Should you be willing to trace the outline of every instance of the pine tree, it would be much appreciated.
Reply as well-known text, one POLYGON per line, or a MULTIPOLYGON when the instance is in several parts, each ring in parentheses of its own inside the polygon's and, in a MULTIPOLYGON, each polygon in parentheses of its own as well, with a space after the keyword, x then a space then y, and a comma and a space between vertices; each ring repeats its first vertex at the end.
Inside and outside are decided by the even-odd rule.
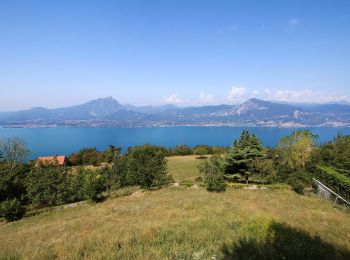
POLYGON ((263 156, 263 148, 261 142, 254 134, 250 134, 247 130, 244 130, 241 135, 239 139, 235 141, 229 152, 226 154, 225 161, 225 174, 230 175, 234 175, 238 176, 243 177, 248 185, 249 181, 249 178, 252 173, 253 161, 258 158, 263 156))

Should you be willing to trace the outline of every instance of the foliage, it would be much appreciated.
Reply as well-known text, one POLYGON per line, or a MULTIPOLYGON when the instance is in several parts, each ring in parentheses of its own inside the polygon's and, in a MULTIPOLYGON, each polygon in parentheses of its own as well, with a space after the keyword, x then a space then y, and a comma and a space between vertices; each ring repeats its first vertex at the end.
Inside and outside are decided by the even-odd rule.
POLYGON ((103 163, 103 155, 94 148, 85 148, 75 153, 74 153, 68 157, 69 162, 70 164, 75 166, 80 165, 92 165, 96 166, 101 164, 102 161, 103 163))
POLYGON ((126 156, 127 156, 127 170, 126 181, 128 185, 139 185, 143 188, 148 188, 160 186, 166 184, 170 181, 169 177, 167 175, 167 165, 165 157, 163 152, 157 146, 149 145, 144 145, 142 146, 136 146, 131 149, 126 156))
POLYGON ((36 167, 29 172, 26 179, 26 183, 27 195, 31 203, 38 207, 53 206, 60 205, 71 202, 73 199, 72 180, 72 176, 69 172, 68 168, 58 165, 49 164, 36 167))
POLYGON ((206 189, 211 192, 218 192, 225 191, 226 189, 226 183, 224 178, 223 169, 223 163, 220 157, 216 156, 214 156, 204 161, 199 165, 199 169, 200 171, 204 176, 205 183, 206 185, 206 189))
POLYGON ((350 178, 349 178, 342 174, 338 172, 333 168, 325 166, 318 166, 314 168, 314 172, 317 179, 347 200, 350 200, 350 178))
POLYGON ((313 135, 310 131, 306 130, 297 130, 299 131, 294 131, 291 135, 281 138, 277 146, 276 151, 275 163, 279 171, 283 174, 289 174, 298 170, 305 169, 310 159, 312 153, 316 146, 316 142, 317 136, 313 135))
POLYGON ((203 157, 205 155, 213 154, 213 150, 212 147, 211 147, 207 145, 198 145, 193 148, 193 154, 196 155, 200 155, 198 156, 203 157))
POLYGON ((25 181, 26 174, 29 170, 28 165, 24 164, 19 164, 14 167, 11 170, 10 165, 4 162, 0 163, 0 202, 9 199, 17 198, 22 200, 26 193, 24 181, 25 181))
POLYGON ((247 130, 244 130, 241 135, 239 139, 235 141, 229 152, 225 155, 225 174, 237 174, 245 178, 245 182, 249 183, 249 178, 253 171, 253 161, 263 156, 263 148, 261 142, 254 134, 250 134, 247 130))
POLYGON ((255 176, 255 181, 266 183, 273 183, 277 181, 277 172, 274 166, 274 161, 270 158, 269 158, 265 156, 264 157, 260 157, 256 159, 252 162, 252 174, 254 178, 255 176))
POLYGON ((109 145, 109 146, 106 150, 102 152, 103 161, 109 163, 113 162, 114 160, 120 156, 121 149, 120 147, 116 147, 113 145, 109 145))
POLYGON ((192 150, 189 146, 185 145, 179 145, 175 147, 176 148, 171 149, 171 155, 181 155, 179 156, 189 155, 193 154, 192 150))
POLYGON ((20 219, 24 216, 26 209, 19 199, 15 198, 11 199, 8 199, 0 203, 0 216, 3 216, 8 222, 20 219))
POLYGON ((1 140, 0 141, 0 150, 1 156, 9 166, 11 170, 17 165, 25 162, 30 152, 27 148, 26 144, 23 138, 14 137, 13 138, 9 138, 1 140))
POLYGON ((350 135, 344 136, 339 133, 336 138, 331 141, 324 144, 314 151, 312 157, 312 166, 319 165, 319 164, 334 167, 340 169, 350 169, 350 135))
POLYGON ((292 190, 299 194, 304 194, 304 188, 313 186, 312 185, 312 178, 313 174, 310 173, 305 171, 298 171, 288 175, 286 180, 284 181, 292 187, 292 190))
POLYGON ((335 169, 336 171, 340 173, 349 178, 350 178, 350 170, 340 169, 336 168, 338 169, 335 169))
POLYGON ((196 155, 202 156, 206 155, 221 154, 226 153, 229 149, 229 147, 215 146, 211 146, 202 144, 200 145, 196 145, 196 146, 192 148, 186 145, 179 145, 174 148, 164 148, 164 151, 167 156, 177 156, 196 155))
POLYGON ((100 171, 92 170, 87 170, 82 168, 78 170, 78 172, 74 178, 74 189, 73 189, 76 193, 76 200, 83 200, 87 199, 92 201, 95 202, 97 201, 101 192, 105 190, 105 185, 104 187, 105 182, 102 174, 100 171))
MULTIPOLYGON (((127 178, 127 156, 118 156, 114 161, 114 162, 111 168, 107 171, 107 188, 110 189, 115 189, 129 185, 128 181, 127 178)), ((134 185, 133 184, 131 180, 130 185, 134 185)))

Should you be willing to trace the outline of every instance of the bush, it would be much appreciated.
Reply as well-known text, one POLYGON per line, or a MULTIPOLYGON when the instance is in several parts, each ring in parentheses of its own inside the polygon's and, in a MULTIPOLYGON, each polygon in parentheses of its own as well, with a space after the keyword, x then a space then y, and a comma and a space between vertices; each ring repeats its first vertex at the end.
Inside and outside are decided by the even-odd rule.
POLYGON ((341 169, 335 169, 336 171, 349 178, 350 178, 350 171, 349 170, 341 169))
POLYGON ((292 190, 299 194, 304 194, 304 188, 313 186, 312 185, 312 177, 313 175, 311 173, 302 171, 300 171, 289 175, 287 178, 286 182, 292 187, 292 190))
POLYGON ((320 165, 324 165, 332 167, 339 169, 350 169, 350 135, 343 136, 342 134, 338 134, 338 136, 333 140, 322 145, 317 149, 313 150, 311 163, 313 166, 320 165))
POLYGON ((70 164, 74 166, 81 165, 92 165, 97 166, 101 164, 104 160, 103 155, 95 148, 85 148, 75 153, 71 154, 68 159, 70 164))
POLYGON ((27 195, 30 201, 34 206, 38 207, 55 206, 65 204, 73 201, 74 197, 73 195, 75 191, 72 187, 72 175, 69 173, 68 168, 56 165, 42 165, 31 170, 28 174, 26 180, 26 185, 27 195))
POLYGON ((24 185, 26 175, 29 170, 28 166, 24 164, 20 164, 10 169, 10 165, 6 163, 0 162, 0 202, 8 199, 19 198, 25 197, 26 190, 25 189, 25 183, 24 185))
POLYGON ((318 166, 314 168, 314 172, 316 176, 317 179, 347 200, 350 200, 350 178, 349 178, 342 174, 338 172, 333 168, 324 166, 318 166))
POLYGON ((266 183, 274 183, 277 179, 277 174, 276 170, 274 166, 273 160, 265 157, 261 157, 263 158, 258 158, 252 162, 252 169, 254 180, 259 182, 266 183))
POLYGON ((12 199, 11 199, 3 201, 0 205, 0 213, 8 222, 13 221, 20 219, 24 216, 26 210, 25 206, 21 203, 21 201, 16 198, 12 199))
POLYGON ((294 182, 291 184, 292 188, 293 191, 299 194, 303 195, 304 193, 304 186, 302 182, 298 181, 297 181, 295 182, 294 182))
POLYGON ((199 165, 199 169, 200 171, 204 176, 205 183, 206 185, 206 189, 211 192, 221 192, 226 190, 226 183, 224 178, 222 162, 221 163, 221 158, 217 156, 214 156, 204 161, 199 165))
POLYGON ((208 155, 213 154, 213 150, 210 146, 206 145, 198 145, 193 148, 193 153, 194 155, 198 155, 200 159, 201 158, 206 158, 205 155, 208 155))
POLYGON ((106 181, 104 177, 100 171, 88 170, 83 169, 79 169, 77 174, 74 176, 73 185, 73 189, 76 193, 75 195, 75 199, 76 201, 83 200, 89 200, 95 202, 99 201, 99 196, 106 188, 106 181))
POLYGON ((193 154, 192 150, 189 146, 185 145, 179 145, 175 147, 176 148, 171 149, 171 154, 174 155, 182 156, 187 155, 191 155, 193 154))
POLYGON ((115 159, 112 167, 107 172, 107 188, 110 189, 116 189, 129 185, 133 185, 133 183, 128 183, 127 176, 127 156, 120 156, 115 159))
POLYGON ((164 153, 159 147, 151 145, 135 146, 128 152, 127 157, 127 170, 126 181, 128 185, 139 185, 143 188, 150 188, 159 186, 167 184, 171 181, 171 177, 167 176, 167 163, 165 158, 164 153))

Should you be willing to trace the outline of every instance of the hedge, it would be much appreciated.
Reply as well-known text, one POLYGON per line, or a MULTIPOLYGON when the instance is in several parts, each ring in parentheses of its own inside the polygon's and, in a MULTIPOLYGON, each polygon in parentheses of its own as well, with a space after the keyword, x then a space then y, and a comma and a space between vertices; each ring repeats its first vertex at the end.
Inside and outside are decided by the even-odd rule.
POLYGON ((349 201, 350 199, 350 178, 347 177, 333 168, 324 166, 317 166, 315 169, 315 174, 317 179, 330 188, 345 199, 349 201))
POLYGON ((336 169, 336 171, 344 175, 349 178, 350 178, 350 171, 349 170, 341 169, 336 169))

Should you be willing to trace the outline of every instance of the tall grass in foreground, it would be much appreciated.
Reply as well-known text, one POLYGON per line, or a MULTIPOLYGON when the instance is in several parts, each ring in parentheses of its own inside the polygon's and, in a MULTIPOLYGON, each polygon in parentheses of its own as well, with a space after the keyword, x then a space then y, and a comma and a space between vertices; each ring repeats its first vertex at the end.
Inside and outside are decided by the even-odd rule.
POLYGON ((346 210, 334 208, 332 204, 315 197, 301 196, 288 190, 249 190, 228 188, 225 193, 215 194, 209 193, 202 189, 172 187, 156 191, 139 192, 135 195, 113 199, 94 205, 81 205, 77 207, 55 212, 48 212, 16 222, 0 224, 0 258, 50 259, 54 258, 73 259, 83 258, 92 259, 197 259, 243 257, 245 252, 255 252, 259 255, 266 254, 274 257, 293 252, 298 249, 299 260, 307 253, 325 259, 345 259, 349 256, 350 246, 350 214, 346 210), (281 238, 279 243, 275 243, 274 237, 281 238))

